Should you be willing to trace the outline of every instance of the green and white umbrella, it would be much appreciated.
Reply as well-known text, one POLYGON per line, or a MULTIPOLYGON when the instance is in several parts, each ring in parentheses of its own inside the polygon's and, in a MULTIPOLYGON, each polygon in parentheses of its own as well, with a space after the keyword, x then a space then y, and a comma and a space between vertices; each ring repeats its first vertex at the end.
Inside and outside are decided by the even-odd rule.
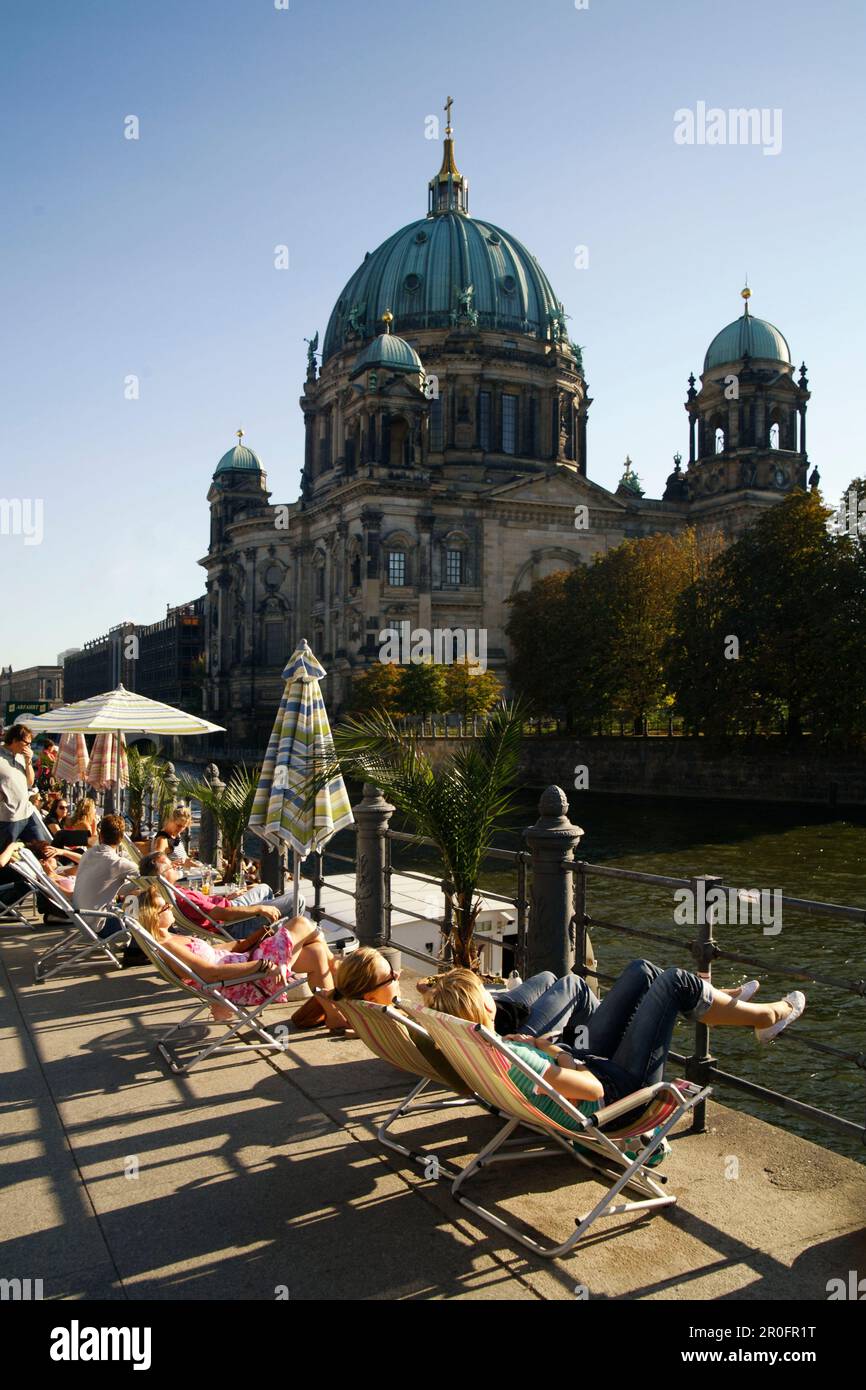
MULTIPOLYGON (((121 684, 115 689, 53 710, 41 716, 26 720, 30 730, 62 733, 157 734, 183 736, 225 731, 221 727, 196 716, 128 690, 121 684)), ((118 801, 122 777, 121 740, 116 738, 113 745, 114 775, 109 779, 117 789, 118 801)))
POLYGON ((283 673, 286 684, 262 767, 248 828, 274 847, 291 846, 294 856, 293 904, 297 909, 300 862, 311 853, 320 850, 339 830, 355 822, 342 776, 337 774, 309 800, 311 782, 333 758, 333 739, 319 683, 326 673, 304 639, 294 653, 283 673))

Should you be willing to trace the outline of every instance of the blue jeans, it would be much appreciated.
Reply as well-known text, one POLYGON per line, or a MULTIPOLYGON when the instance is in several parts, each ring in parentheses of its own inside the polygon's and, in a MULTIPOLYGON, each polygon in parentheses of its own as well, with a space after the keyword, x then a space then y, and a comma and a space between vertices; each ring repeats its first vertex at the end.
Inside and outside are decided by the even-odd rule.
POLYGON ((573 1050, 576 1057, 586 1062, 589 1069, 603 1083, 606 1104, 662 1080, 675 1022, 679 1014, 697 1020, 712 1006, 713 988, 694 973, 678 968, 660 969, 649 961, 635 960, 628 964, 587 1022, 587 1048, 573 1050))
POLYGON ((513 989, 496 993, 495 997, 528 1006, 530 1011, 527 1020, 520 1030, 535 1037, 550 1036, 569 1045, 573 1042, 576 1027, 587 1024, 590 1017, 600 1006, 599 1001, 581 976, 569 974, 559 979, 551 972, 541 972, 513 989))
POLYGON ((0 822, 0 849, 17 840, 26 841, 45 841, 50 843, 52 837, 32 813, 24 819, 0 822))
MULTIPOLYGON (((278 908, 282 917, 292 917, 293 892, 275 896, 271 887, 265 884, 253 884, 240 895, 231 899, 232 906, 248 907, 264 904, 278 908)), ((262 925, 271 925, 264 917, 251 917, 241 922, 224 924, 227 931, 235 940, 241 940, 262 925)), ((298 905, 298 914, 303 915, 305 908, 305 898, 300 894, 298 905)))

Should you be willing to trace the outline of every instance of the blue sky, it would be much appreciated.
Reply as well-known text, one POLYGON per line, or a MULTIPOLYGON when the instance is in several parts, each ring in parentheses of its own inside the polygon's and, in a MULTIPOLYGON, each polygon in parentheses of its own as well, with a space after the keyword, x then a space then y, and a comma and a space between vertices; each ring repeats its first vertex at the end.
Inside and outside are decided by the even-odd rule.
POLYGON ((127 617, 145 623, 203 591, 209 477, 240 424, 266 467, 275 502, 296 498, 302 449, 300 397, 308 336, 324 332, 332 305, 366 251, 426 210, 426 183, 440 162, 439 146, 425 138, 425 122, 453 94, 457 159, 471 182, 471 211, 509 229, 537 255, 569 313, 571 338, 582 344, 590 389, 589 474, 614 487, 629 452, 650 496, 660 496, 675 450, 688 454, 684 392, 712 336, 740 312, 739 290, 748 271, 754 313, 777 323, 810 373, 809 450, 831 499, 863 468, 851 405, 863 363, 863 185, 858 173, 865 10, 859 0, 727 0, 591 0, 583 11, 570 0, 363 0, 290 0, 286 11, 269 0, 2 0, 0 336, 3 446, 0 497, 43 499, 43 542, 0 534, 0 586, 25 602, 0 628, 0 665, 45 662, 127 617), (673 140, 674 111, 707 105, 782 110, 782 149, 775 157, 754 146, 679 146, 673 140), (274 246, 289 246, 290 269, 274 269, 274 246), (140 121, 139 140, 123 138, 128 115, 140 121), (139 377, 139 399, 125 399, 125 380, 139 377), (589 267, 574 267, 577 245, 589 247, 589 267))

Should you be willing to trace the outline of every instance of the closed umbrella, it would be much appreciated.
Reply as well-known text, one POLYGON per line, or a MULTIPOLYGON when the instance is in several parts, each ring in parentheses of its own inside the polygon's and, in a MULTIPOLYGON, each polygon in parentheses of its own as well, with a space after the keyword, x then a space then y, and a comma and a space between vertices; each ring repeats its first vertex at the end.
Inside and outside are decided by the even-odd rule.
POLYGON ((71 784, 85 781, 89 759, 86 740, 83 733, 66 732, 60 738, 58 755, 55 764, 54 774, 55 778, 71 784))
POLYGON ((114 787, 119 805, 119 791, 129 785, 127 752, 124 734, 100 733, 95 738, 85 778, 89 785, 98 790, 107 790, 114 787))
POLYGON ((291 846, 294 856, 293 898, 297 910, 301 861, 314 851, 321 850, 334 834, 355 821, 341 774, 336 774, 310 799, 312 781, 333 761, 334 750, 331 731, 319 683, 326 674, 305 640, 301 642, 282 674, 286 683, 263 764, 248 828, 273 846, 291 846))

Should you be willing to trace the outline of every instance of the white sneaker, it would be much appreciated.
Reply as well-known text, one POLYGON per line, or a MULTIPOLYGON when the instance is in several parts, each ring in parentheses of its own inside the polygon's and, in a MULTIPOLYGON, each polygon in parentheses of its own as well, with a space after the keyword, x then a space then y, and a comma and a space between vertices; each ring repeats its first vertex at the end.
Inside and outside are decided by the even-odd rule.
POLYGON ((746 982, 740 987, 738 995, 736 997, 739 1002, 748 1002, 758 990, 760 986, 760 982, 754 979, 746 982))
POLYGON ((785 1001, 792 1007, 790 1013, 769 1027, 761 1029, 755 1029, 755 1035, 759 1042, 766 1043, 778 1036, 788 1025, 800 1017, 806 1008, 806 997, 801 991, 794 991, 785 997, 785 1001))

